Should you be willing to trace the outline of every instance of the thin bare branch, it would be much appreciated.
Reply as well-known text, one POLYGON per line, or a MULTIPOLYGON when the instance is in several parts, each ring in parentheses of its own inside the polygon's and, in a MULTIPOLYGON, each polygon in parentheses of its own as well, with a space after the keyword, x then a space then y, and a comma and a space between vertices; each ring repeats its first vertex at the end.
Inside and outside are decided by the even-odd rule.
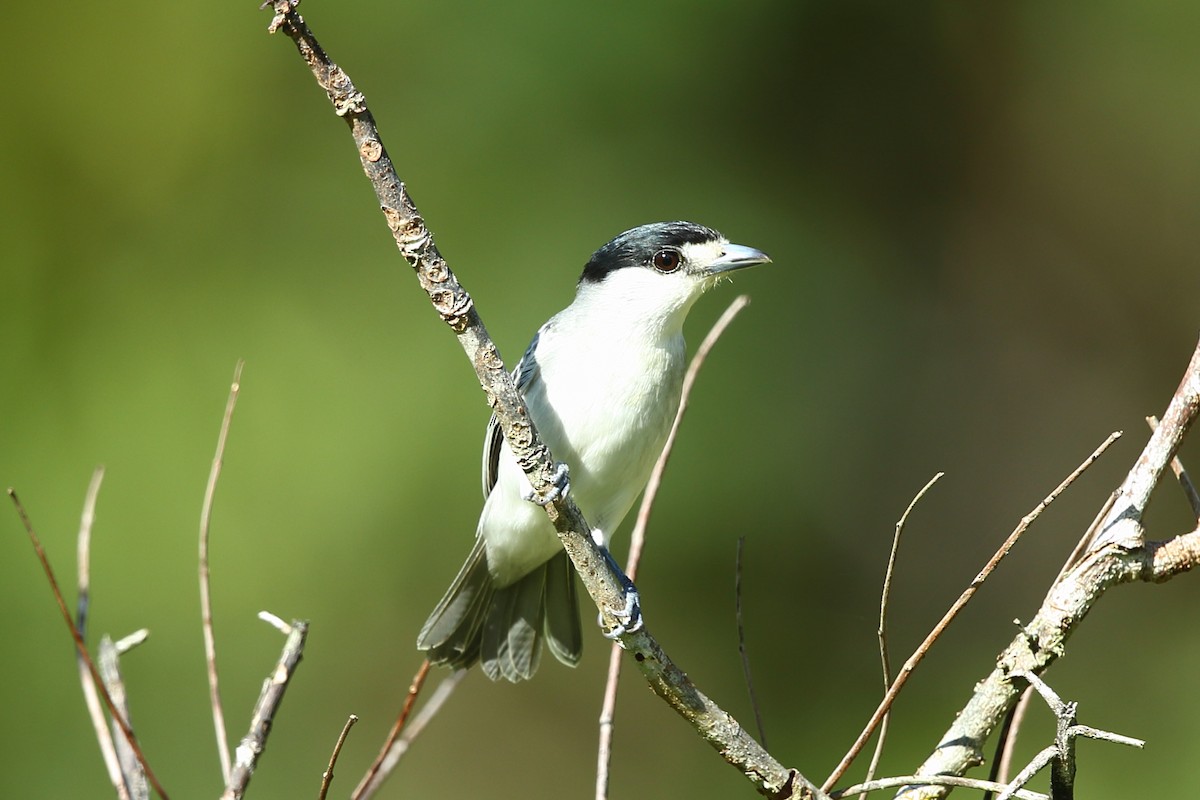
MULTIPOLYGON (((97 656, 98 667, 109 695, 125 720, 131 720, 127 696, 119 665, 119 657, 133 646, 130 641, 139 643, 145 640, 147 632, 143 629, 121 640, 123 647, 119 647, 106 635, 102 637, 97 656)), ((117 736, 116 741, 116 748, 124 784, 128 787, 131 800, 148 800, 150 791, 145 774, 133 751, 123 737, 117 736)))
POLYGON ((151 769, 137 741, 136 736, 114 704, 113 700, 103 685, 102 679, 79 630, 73 620, 46 554, 27 514, 14 489, 9 487, 7 491, 15 507, 44 571, 63 619, 70 631, 79 657, 83 659, 109 713, 134 751, 152 786, 162 800, 169 800, 167 795, 151 769))
MULTIPOLYGON (((474 369, 514 457, 525 473, 535 494, 549 496, 559 465, 540 437, 471 299, 448 266, 386 151, 365 98, 346 73, 331 60, 295 8, 295 0, 274 0, 269 32, 283 31, 294 43, 338 115, 347 122, 363 167, 400 253, 411 266, 439 316, 451 327, 474 369)), ((804 776, 783 766, 703 693, 668 656, 644 625, 637 631, 626 631, 617 638, 634 659, 649 687, 682 716, 705 741, 766 794, 807 791, 823 796, 804 776)), ((594 538, 571 493, 547 503, 543 508, 609 630, 621 627, 614 612, 625 607, 630 582, 594 538)))
MULTIPOLYGON (((1180 458, 1176 455, 1171 459, 1170 466, 1188 501, 1195 518, 1200 522, 1200 494, 1184 467, 1180 458)), ((1158 418, 1154 415, 1145 418, 1152 432, 1158 428, 1158 418)))
POLYGON ((352 800, 364 800, 380 786, 388 775, 382 768, 405 726, 413 707, 431 668, 431 664, 427 658, 421 664, 412 680, 403 705, 380 751, 352 795, 352 800))
POLYGON ((95 517, 95 510, 104 474, 104 466, 98 466, 94 471, 86 493, 77 540, 77 563, 78 591, 76 624, 86 642, 86 635, 90 596, 90 549, 91 535, 95 517))
POLYGON ((1075 757, 1075 739, 1081 736, 1142 748, 1145 743, 1141 740, 1091 728, 1077 724, 1077 704, 1063 701, 1051 688, 1034 673, 1024 670, 1016 670, 1011 673, 1012 677, 1025 679, 1042 697, 1056 718, 1055 743, 1039 752, 996 800, 1008 800, 1015 795, 1016 791, 1048 764, 1052 765, 1051 780, 1051 795, 1054 800, 1070 800, 1074 797, 1075 757))
MULTIPOLYGON (((921 776, 912 775, 878 779, 862 783, 830 793, 830 797, 839 800, 854 794, 862 794, 887 789, 901 788, 915 784, 926 786, 938 786, 950 788, 967 788, 988 791, 1003 791, 1006 787, 995 782, 956 776, 921 776)), ((1026 790, 1018 790, 1015 797, 1025 800, 1051 800, 1048 795, 1026 790)))
POLYGON ((1120 437, 1120 432, 1114 432, 1065 479, 1027 515, 1023 518, 1005 541, 989 560, 913 654, 909 658, 902 667, 899 674, 865 728, 823 787, 826 791, 842 776, 860 752, 915 668, 928 652, 933 644, 974 595, 1037 517, 1120 437))
MULTIPOLYGON (((893 541, 886 567, 881 593, 879 622, 877 629, 877 635, 880 653, 883 687, 885 694, 893 681, 887 632, 887 614, 890 602, 891 586, 901 537, 908 518, 917 504, 939 479, 944 476, 944 472, 938 472, 924 485, 912 499, 895 526, 893 541)), ((887 736, 890 720, 890 713, 885 713, 880 723, 876 746, 864 780, 868 783, 873 779, 881 759, 887 736)))
MULTIPOLYGON (((716 343, 733 320, 750 302, 748 296, 740 295, 734 299, 714 324, 700 344, 687 369, 682 383, 680 404, 676 412, 670 431, 648 481, 631 536, 629 554, 626 565, 627 575, 631 581, 635 579, 643 550, 650 516, 675 442, 678 430, 689 402, 691 392, 701 368, 716 343)), ((596 800, 604 800, 608 794, 616 700, 621 668, 621 645, 615 641, 610 650, 610 659, 599 721, 596 792, 596 800)))
MULTIPOLYGON (((95 683, 83 659, 77 654, 76 659, 84 699, 106 770, 119 800, 129 800, 129 791, 124 780, 114 742, 95 683)), ((86 494, 77 541, 77 572, 78 594, 76 616, 76 625, 85 642, 90 600, 90 551, 91 533, 95 516, 95 508, 104 473, 103 466, 95 468, 86 494)))
POLYGON ((238 800, 242 798, 265 746, 274 719, 289 683, 302 658, 308 627, 307 621, 294 620, 289 627, 289 633, 277 664, 264 682, 254 709, 248 731, 236 749, 229 779, 220 800, 238 800))
MULTIPOLYGON (((1065 653, 1065 643, 1101 595, 1114 586, 1135 581, 1161 582, 1200 566, 1200 529, 1164 541, 1149 542, 1130 551, 1119 545, 1109 545, 1098 551, 1092 551, 1057 583, 1031 622, 1023 626, 1017 637, 997 658, 997 667, 984 679, 978 683, 971 698, 939 741, 942 742, 920 768, 917 775, 958 774, 982 762, 982 743, 1020 693, 1012 678, 1015 671, 1043 672, 1065 653)), ((902 794, 906 800, 930 800, 944 796, 944 792, 935 787, 923 787, 902 794)))
POLYGON ((609 652, 609 662, 606 674, 605 689, 599 718, 595 796, 596 800, 607 800, 610 780, 612 756, 612 746, 615 718, 615 707, 622 662, 622 649, 614 643, 609 652))
POLYGON ((443 706, 453 692, 468 673, 464 668, 454 671, 442 680, 418 711, 405 726, 401 734, 391 746, 369 785, 361 783, 352 796, 354 800, 369 800, 392 772, 413 742, 443 706))
POLYGON ((714 324, 698 347, 686 370, 682 384, 680 403, 664 446, 652 471, 645 490, 632 534, 628 564, 628 573, 631 578, 635 577, 650 517, 684 415, 689 404, 690 396, 700 370, 721 336, 736 317, 751 302, 747 295, 739 295, 730 304, 714 324))
POLYGON ((245 361, 239 360, 235 367, 234 375, 221 424, 215 453, 207 483, 201 510, 199 536, 199 581, 202 624, 212 717, 223 781, 228 785, 231 775, 231 761, 218 678, 210 587, 209 546, 211 517, 216 488, 222 466, 229 429, 240 388, 241 374, 245 361))
MULTIPOLYGON (((1091 527, 1096 531, 1052 586, 1035 615, 998 657, 996 669, 975 685, 974 692, 939 739, 939 744, 917 771, 922 775, 949 774, 960 775, 983 760, 982 745, 1023 690, 1011 680, 1011 673, 1020 669, 1040 675, 1065 653, 1066 642, 1101 595, 1115 586, 1136 581, 1161 582, 1200 566, 1200 529, 1162 541, 1143 542, 1141 516, 1149 493, 1200 411, 1200 342, 1159 425, 1121 485, 1091 527), (1133 536, 1113 534, 1121 525, 1133 527, 1133 536)), ((945 796, 945 792, 933 787, 903 792, 904 800, 931 800, 945 796)))
MULTIPOLYGON (((1020 731, 1032 700, 1033 690, 1031 685, 1021 695, 1019 700, 1005 717, 1004 722, 998 735, 998 741, 989 779, 1003 785, 1009 784, 1015 757, 1015 753, 1020 731)), ((987 792, 981 800, 992 800, 992 792, 987 792)))
POLYGON ((1184 437, 1200 410, 1200 347, 1197 347, 1181 382, 1163 415, 1161 423, 1152 433, 1140 457, 1117 490, 1114 505, 1101 523, 1087 551, 1100 550, 1108 544, 1119 544, 1128 548, 1140 547, 1144 541, 1142 518, 1152 493, 1165 469, 1174 457, 1184 437))
POLYGON ((318 800, 325 800, 334 775, 334 769, 342 748, 350 730, 359 719, 356 715, 350 714, 337 740, 329 761, 327 769, 323 774, 319 793, 318 800))
POLYGON ((742 609, 742 561, 745 536, 738 536, 735 560, 735 614, 739 654, 742 665, 744 678, 752 710, 754 714, 760 741, 764 748, 768 747, 765 729, 751 674, 750 663, 745 644, 745 640, 742 609))
MULTIPOLYGON (((1027 783, 1048 764, 1053 760, 1056 750, 1053 745, 1045 748, 1041 751, 1016 775, 1011 783, 998 795, 997 800, 1009 800, 1016 795, 1018 789, 1027 783)), ((1052 800, 1060 800, 1062 799, 1051 794, 1052 800)))
POLYGON ((291 635, 292 629, 292 625, 270 611, 263 610, 257 613, 257 618, 266 623, 278 631, 285 636, 291 635))

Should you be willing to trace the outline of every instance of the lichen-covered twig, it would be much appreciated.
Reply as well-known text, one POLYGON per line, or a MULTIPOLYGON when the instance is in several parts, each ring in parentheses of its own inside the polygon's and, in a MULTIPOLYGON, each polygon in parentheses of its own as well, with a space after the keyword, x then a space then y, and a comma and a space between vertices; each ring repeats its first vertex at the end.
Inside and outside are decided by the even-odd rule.
MULTIPOLYGON (((235 750, 230 776, 220 800, 240 800, 243 796, 263 750, 277 711, 292 677, 302 657, 308 626, 306 621, 296 620, 286 626, 287 638, 276 666, 264 682, 253 712, 248 731, 235 750)), ((278 616, 266 620, 275 627, 278 616)))
MULTIPOLYGON (((1016 637, 998 657, 996 669, 976 685, 974 693, 942 737, 939 744, 918 770, 917 775, 962 774, 983 761, 982 745, 1020 695, 1026 682, 1012 679, 1015 672, 1041 674, 1065 653, 1065 643, 1104 593, 1113 586, 1136 581, 1161 582, 1200 566, 1200 528, 1162 541, 1145 541, 1142 518, 1150 493, 1173 458, 1184 435, 1200 411, 1200 347, 1198 343, 1183 378, 1160 423, 1126 477, 1091 528, 1095 531, 1055 582, 1032 620, 1021 628, 1016 637)), ((944 796, 947 790, 938 786, 914 786, 899 795, 906 800, 930 800, 944 796)))

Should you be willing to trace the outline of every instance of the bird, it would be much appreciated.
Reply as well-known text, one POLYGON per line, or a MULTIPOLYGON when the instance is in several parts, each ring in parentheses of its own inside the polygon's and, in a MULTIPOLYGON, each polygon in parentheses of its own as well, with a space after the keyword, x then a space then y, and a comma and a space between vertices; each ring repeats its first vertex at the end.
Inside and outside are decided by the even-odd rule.
MULTIPOLYGON (((649 223, 623 232, 595 251, 583 268, 572 303, 541 326, 512 374, 540 437, 560 464, 553 496, 568 490, 593 529, 592 536, 606 553, 610 538, 646 484, 679 408, 686 353, 682 327, 690 310, 701 295, 733 271, 771 261, 762 250, 731 243, 717 231, 689 221, 649 223)), ((470 555, 419 633, 417 646, 431 662, 462 670, 478 662, 489 679, 517 682, 531 678, 538 668, 544 644, 558 661, 574 667, 581 658, 583 641, 574 571, 539 498, 511 452, 494 414, 486 427, 482 462, 484 503, 470 555)))

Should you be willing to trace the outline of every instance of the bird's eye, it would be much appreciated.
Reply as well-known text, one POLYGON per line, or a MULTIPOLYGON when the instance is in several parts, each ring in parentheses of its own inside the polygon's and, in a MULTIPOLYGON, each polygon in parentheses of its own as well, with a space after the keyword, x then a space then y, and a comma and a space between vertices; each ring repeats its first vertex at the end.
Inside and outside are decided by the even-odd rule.
POLYGON ((664 249, 655 253, 652 260, 654 268, 660 272, 665 273, 669 273, 673 272, 679 268, 681 261, 680 253, 676 250, 672 249, 664 249))

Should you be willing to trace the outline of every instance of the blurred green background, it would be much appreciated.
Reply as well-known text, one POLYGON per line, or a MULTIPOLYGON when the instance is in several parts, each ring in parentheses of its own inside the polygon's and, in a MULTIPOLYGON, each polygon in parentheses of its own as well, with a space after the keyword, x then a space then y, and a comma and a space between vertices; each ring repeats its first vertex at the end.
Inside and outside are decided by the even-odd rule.
MULTIPOLYGON (((706 365, 661 497, 639 583, 652 630, 709 695, 750 725, 732 614, 735 542, 743 535, 746 636, 772 751, 818 781, 834 766, 880 696, 874 629, 879 585, 895 519, 935 470, 948 473, 909 520, 891 611, 893 652, 902 660, 1022 516, 1115 428, 1127 436, 1044 516, 929 658, 897 705, 883 773, 909 773, 934 744, 1021 619, 1028 619, 1078 536, 1141 450, 1145 414, 1162 412, 1195 345, 1200 246, 1200 5, 1184 3, 537 2, 307 3, 302 12, 369 99, 391 153, 442 247, 511 362, 543 319, 566 304, 589 253, 620 230, 651 220, 694 218, 776 258, 701 301, 688 326, 695 342, 738 291, 754 298, 706 365)), ((124 660, 136 726, 151 761, 175 798, 216 797, 221 786, 208 717, 195 573, 199 508, 234 362, 247 360, 213 523, 213 587, 226 711, 235 741, 283 639, 254 618, 259 609, 313 621, 308 649, 251 788, 251 798, 312 796, 346 714, 363 716, 343 753, 333 794, 344 797, 374 754, 418 664, 414 634, 465 556, 479 508, 478 456, 487 410, 467 363, 394 251, 347 134, 286 38, 265 35, 269 15, 250 4, 134 3, 6 8, 9 108, 0 121, 0 337, 0 483, 17 487, 65 584, 73 584, 75 532, 90 471, 106 465, 94 541, 92 637, 150 627, 151 641, 124 660)), ((1185 577, 1162 586, 1121 587, 1103 600, 1048 678, 1092 725, 1150 739, 1143 753, 1091 741, 1080 744, 1079 793, 1090 798, 1166 795, 1196 780, 1200 580, 1185 577)), ((494 685, 474 673, 415 747, 385 796, 583 797, 590 793, 606 645, 597 634, 575 672, 549 662, 529 685, 494 685)), ((0 761, 10 795, 42 798, 111 796, 79 694, 71 645, 14 512, 0 512, 4 738, 0 761)), ((631 676, 619 700, 613 796, 751 797, 749 786, 631 676)), ((1152 536, 1191 529, 1182 493, 1165 485, 1151 513, 1152 536)), ((1025 758, 1051 739, 1050 716, 1040 709, 1021 738, 1025 758)))

